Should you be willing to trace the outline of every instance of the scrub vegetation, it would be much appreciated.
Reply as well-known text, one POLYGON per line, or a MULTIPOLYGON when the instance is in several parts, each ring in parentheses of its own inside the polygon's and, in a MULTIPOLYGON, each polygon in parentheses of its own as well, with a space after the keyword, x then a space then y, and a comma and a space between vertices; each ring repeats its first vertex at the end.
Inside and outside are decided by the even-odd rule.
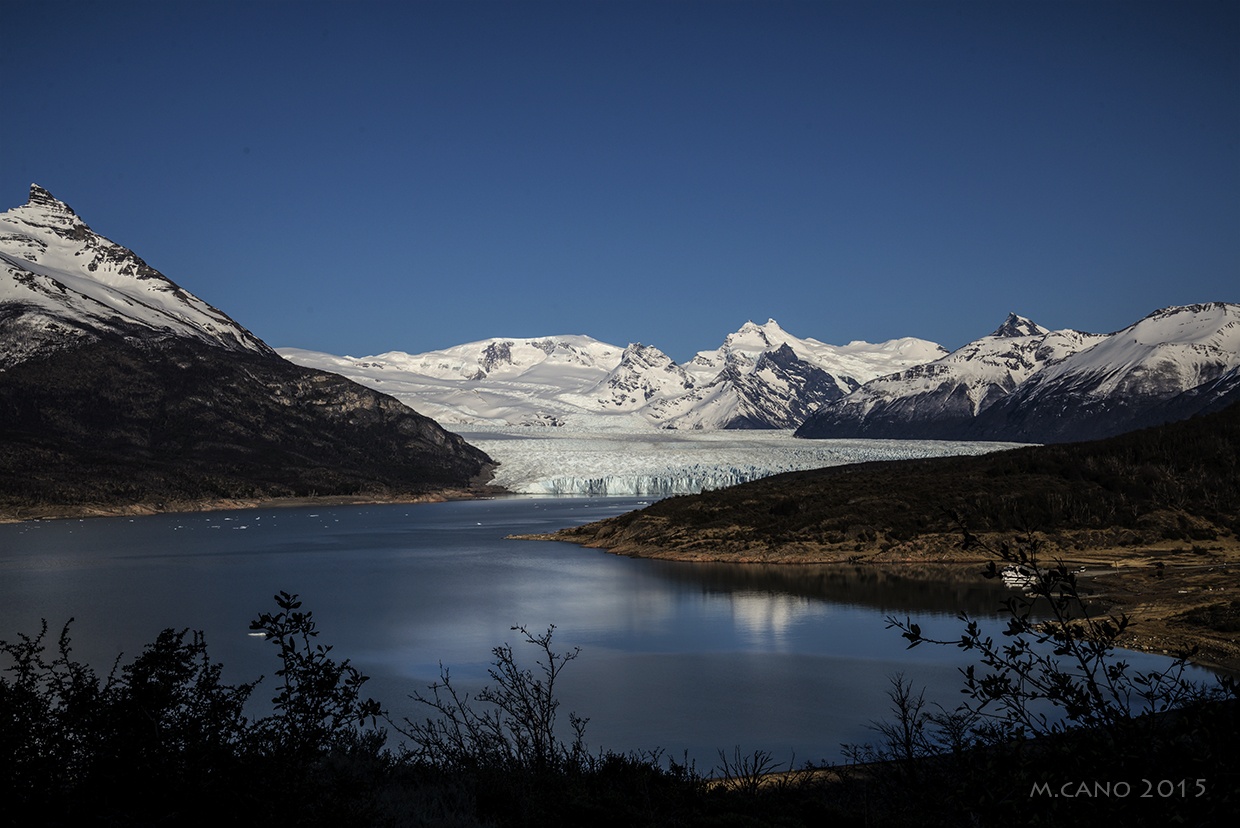
MULTIPOLYGON (((586 718, 570 712, 564 732, 555 682, 580 652, 556 652, 551 627, 541 634, 514 627, 535 657, 529 668, 508 643, 493 648, 492 684, 472 698, 453 687, 449 672, 414 698, 427 705, 427 719, 393 721, 362 692, 367 679, 347 660, 337 660, 295 594, 276 595, 277 612, 262 613, 251 625, 279 650, 271 715, 251 719, 243 708, 262 682, 224 685, 199 632, 165 630, 137 658, 102 675, 73 658, 68 624, 53 644, 46 631, 0 643, 6 670, 0 680, 0 789, 7 806, 0 821, 9 825, 183 825, 544 826, 548 825, 715 826, 1054 824, 1070 819, 1122 816, 1133 825, 1204 824, 1237 808, 1237 703, 1234 683, 1203 687, 1182 680, 1182 660, 1165 673, 1133 674, 1113 653, 1115 636, 1127 619, 1079 616, 1074 580, 1062 567, 1043 568, 1027 547, 1010 546, 997 553, 1031 568, 1037 577, 1032 596, 1012 601, 1004 644, 995 643, 967 619, 957 646, 980 653, 980 669, 964 673, 965 702, 954 710, 929 704, 903 677, 893 677, 891 721, 875 723, 876 745, 848 746, 849 764, 781 768, 769 752, 720 751, 720 765, 706 774, 662 751, 622 754, 586 748, 586 718), (389 743, 388 727, 403 738, 389 743)), ((914 646, 929 642, 914 621, 890 620, 914 646)))
POLYGON ((588 525, 561 530, 556 537, 629 554, 688 559, 817 562, 855 560, 983 559, 980 551, 959 549, 958 515, 966 515, 973 532, 983 536, 1037 529, 1046 548, 1068 556, 1097 549, 1137 547, 1170 543, 1212 547, 1240 536, 1240 405, 1221 412, 1095 442, 1027 447, 978 456, 873 462, 783 474, 716 491, 664 499, 644 509, 588 525))

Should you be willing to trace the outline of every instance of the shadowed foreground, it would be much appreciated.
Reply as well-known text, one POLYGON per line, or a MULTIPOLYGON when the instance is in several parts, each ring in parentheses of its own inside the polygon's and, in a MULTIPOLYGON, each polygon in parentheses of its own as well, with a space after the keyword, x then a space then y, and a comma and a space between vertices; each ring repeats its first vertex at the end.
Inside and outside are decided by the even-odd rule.
MULTIPOLYGON (((743 826, 1051 824, 1106 817, 1134 825, 1214 823, 1237 807, 1236 700, 1232 684, 1200 689, 1179 681, 1174 667, 1160 676, 1120 676, 1118 695, 1059 667, 1027 672, 1035 683, 1065 678, 1056 705, 1067 701, 1067 727, 1021 713, 1021 696, 994 678, 1003 661, 990 642, 974 640, 983 668, 964 682, 971 705, 935 712, 899 677, 892 678, 892 721, 875 723, 876 744, 849 747, 856 764, 830 768, 780 768, 768 752, 720 751, 720 765, 706 776, 661 751, 623 755, 586 749, 586 718, 569 713, 570 740, 557 724, 556 678, 580 652, 556 653, 550 628, 543 635, 514 627, 535 651, 535 668, 524 667, 511 645, 496 646, 490 685, 474 698, 458 694, 446 669, 435 685, 412 693, 429 711, 425 721, 391 721, 377 702, 361 695, 367 678, 317 640, 318 630, 295 596, 280 593, 275 613, 262 613, 251 625, 279 650, 273 680, 225 686, 200 634, 167 629, 135 659, 103 676, 73 659, 68 626, 54 644, 43 633, 0 643, 6 671, 0 681, 0 781, 5 825, 182 825, 539 826, 556 825, 743 826), (247 718, 244 704, 254 692, 272 693, 272 716, 247 718), (405 740, 390 747, 382 721, 405 740)), ((1112 654, 1106 619, 1078 634, 1054 638, 1071 655, 1112 654)), ((1017 636, 1042 636, 1025 612, 1012 607, 1017 636)), ((1044 598, 1061 594, 1065 581, 1048 569, 1044 598)), ((920 632, 912 622, 903 635, 917 645, 920 632)))

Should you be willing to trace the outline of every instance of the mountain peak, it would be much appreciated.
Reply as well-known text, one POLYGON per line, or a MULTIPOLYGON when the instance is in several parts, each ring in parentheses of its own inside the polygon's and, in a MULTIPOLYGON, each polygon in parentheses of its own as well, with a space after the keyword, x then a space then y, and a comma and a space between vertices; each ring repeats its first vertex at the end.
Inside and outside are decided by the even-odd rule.
POLYGON ((271 349, 222 312, 188 293, 123 246, 95 233, 68 205, 37 184, 31 184, 29 202, 0 214, 0 303, 5 305, 0 321, 11 323, 20 316, 23 322, 0 326, 0 345, 9 331, 20 330, 24 345, 13 354, 30 354, 33 344, 46 349, 63 347, 106 331, 145 336, 161 341, 171 335, 187 337, 222 347, 268 353, 271 349))
POLYGON ((64 239, 80 242, 85 240, 93 232, 68 204, 58 199, 47 190, 36 183, 31 183, 28 202, 24 205, 5 212, 4 217, 30 228, 47 230, 64 239))
POLYGON ((54 197, 51 192, 33 182, 30 186, 28 205, 34 207, 39 207, 47 210, 75 216, 74 210, 65 203, 54 197))
POLYGON ((766 322, 762 324, 758 324, 751 320, 747 321, 736 333, 755 332, 764 332, 783 331, 778 322, 772 318, 768 318, 766 322))
POLYGON ((724 349, 738 349, 746 351, 758 351, 773 347, 788 339, 788 335, 775 320, 769 318, 766 323, 760 325, 750 320, 743 325, 734 333, 728 335, 725 339, 724 349))
POLYGON ((1028 319, 1012 312, 1008 316, 1003 324, 990 335, 997 338, 1010 338, 1041 335, 1050 332, 1028 319))

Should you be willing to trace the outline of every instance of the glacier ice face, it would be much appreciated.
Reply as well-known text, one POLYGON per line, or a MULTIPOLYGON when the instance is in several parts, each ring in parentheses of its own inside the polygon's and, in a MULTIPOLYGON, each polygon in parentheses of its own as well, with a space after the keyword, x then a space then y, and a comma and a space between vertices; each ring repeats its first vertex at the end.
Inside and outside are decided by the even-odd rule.
POLYGON ((871 461, 986 453, 1016 445, 999 443, 851 439, 808 441, 793 438, 790 430, 739 432, 602 431, 588 432, 559 429, 461 426, 458 433, 501 463, 493 483, 515 492, 529 494, 667 497, 729 486, 784 472, 871 461))

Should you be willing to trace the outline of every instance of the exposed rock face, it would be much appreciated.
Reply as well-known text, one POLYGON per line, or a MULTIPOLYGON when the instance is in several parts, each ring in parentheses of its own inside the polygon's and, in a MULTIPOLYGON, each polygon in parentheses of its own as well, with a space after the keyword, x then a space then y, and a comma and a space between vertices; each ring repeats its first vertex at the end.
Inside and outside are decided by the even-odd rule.
POLYGON ((763 429, 795 428, 824 403, 844 396, 846 389, 855 388, 860 384, 851 377, 834 375, 796 354, 790 345, 784 343, 754 355, 725 350, 722 366, 715 378, 672 404, 682 406, 683 413, 665 416, 667 426, 677 428, 763 429))
POLYGON ((70 208, 36 185, 26 206, 0 214, 0 466, 0 511, 29 513, 44 506, 107 506, 176 504, 222 498, 324 495, 406 496, 445 489, 464 489, 490 478, 491 458, 395 399, 335 375, 293 365, 219 311, 175 285, 128 250, 93 233, 70 208))
POLYGON ((511 349, 513 342, 497 342, 490 344, 485 350, 480 365, 478 378, 484 377, 500 365, 509 365, 513 364, 511 349))
POLYGON ((693 380, 673 360, 657 348, 636 343, 625 348, 621 356, 620 362, 594 390, 600 406, 625 410, 633 410, 644 406, 654 398, 681 395, 693 388, 693 380))
POLYGON ((765 352, 761 355, 752 372, 741 379, 741 394, 749 409, 757 413, 754 422, 756 427, 795 428, 822 405, 845 396, 848 391, 859 387, 860 383, 848 376, 835 376, 805 360, 799 358, 788 344, 784 344, 773 350, 765 352))

